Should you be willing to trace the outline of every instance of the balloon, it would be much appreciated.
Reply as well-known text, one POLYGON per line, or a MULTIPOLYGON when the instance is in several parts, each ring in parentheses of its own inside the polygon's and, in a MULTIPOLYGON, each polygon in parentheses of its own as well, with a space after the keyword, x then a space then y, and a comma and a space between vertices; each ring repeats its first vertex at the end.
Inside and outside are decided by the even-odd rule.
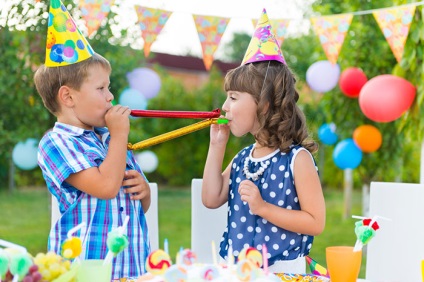
POLYGON ((353 139, 349 138, 344 140, 343 140, 337 144, 333 152, 333 159, 337 167, 341 169, 353 169, 357 167, 361 163, 362 159, 362 152, 360 148, 354 143, 353 139))
POLYGON ((371 125, 361 125, 355 129, 353 135, 353 139, 355 143, 362 151, 366 153, 370 153, 374 152, 379 149, 382 143, 382 136, 379 130, 375 127, 371 125))
POLYGON ((347 97, 354 98, 358 97, 361 89, 365 84, 368 80, 365 74, 361 69, 353 67, 349 68, 348 68, 342 72, 339 82, 339 86, 343 94, 345 94, 347 97))
POLYGON ((322 143, 323 143, 327 145, 332 145, 336 143, 338 138, 337 134, 335 133, 336 129, 336 127, 334 123, 329 123, 331 124, 324 124, 319 128, 318 132, 318 136, 322 143))
POLYGON ((127 87, 121 94, 119 98, 119 104, 130 107, 130 109, 146 109, 147 105, 147 101, 145 97, 138 91, 136 89, 128 88, 127 87))
POLYGON ((129 82, 130 87, 137 90, 144 95, 145 99, 149 99, 154 97, 158 94, 161 87, 161 80, 158 74, 154 71, 148 68, 136 68, 131 72, 127 73, 127 78, 129 82))
POLYGON ((142 152, 135 155, 135 157, 143 172, 147 172, 148 173, 152 172, 157 168, 158 164, 158 159, 155 153, 147 150, 142 152))
POLYGON ((340 68, 338 64, 333 64, 328 61, 319 61, 312 64, 308 69, 306 74, 306 78, 307 82, 311 89, 317 92, 323 93, 331 90, 336 86, 339 79, 340 73, 340 68))
POLYGON ((37 160, 38 142, 36 139, 30 138, 23 142, 18 142, 15 146, 12 152, 12 160, 16 166, 23 170, 29 170, 33 169, 38 165, 37 160))
POLYGON ((367 82, 360 91, 359 102, 360 107, 364 115, 368 118, 376 122, 390 122, 398 119, 401 115, 407 111, 414 101, 416 94, 416 88, 408 81, 402 78, 395 76, 386 74, 384 75, 376 76, 367 82))

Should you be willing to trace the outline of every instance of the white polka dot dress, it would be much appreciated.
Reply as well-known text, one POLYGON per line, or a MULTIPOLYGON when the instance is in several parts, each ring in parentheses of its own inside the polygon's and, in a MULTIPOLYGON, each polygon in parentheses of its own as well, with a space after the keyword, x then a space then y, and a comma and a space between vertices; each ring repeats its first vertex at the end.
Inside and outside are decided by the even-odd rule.
POLYGON ((290 152, 286 154, 277 150, 269 155, 259 159, 252 158, 251 152, 254 145, 245 148, 234 157, 230 177, 228 209, 228 225, 223 235, 223 239, 220 245, 220 255, 225 258, 227 257, 228 249, 231 244, 234 254, 238 254, 246 245, 262 250, 262 244, 266 244, 268 252, 269 264, 272 265, 275 261, 282 260, 292 260, 302 256, 308 255, 312 245, 314 237, 285 230, 276 226, 264 219, 256 215, 252 214, 247 203, 241 201, 238 189, 240 182, 249 178, 260 190, 262 197, 265 201, 280 207, 296 210, 300 210, 300 206, 293 178, 293 174, 290 168, 292 160, 298 150, 302 148, 301 146, 292 146, 290 152))

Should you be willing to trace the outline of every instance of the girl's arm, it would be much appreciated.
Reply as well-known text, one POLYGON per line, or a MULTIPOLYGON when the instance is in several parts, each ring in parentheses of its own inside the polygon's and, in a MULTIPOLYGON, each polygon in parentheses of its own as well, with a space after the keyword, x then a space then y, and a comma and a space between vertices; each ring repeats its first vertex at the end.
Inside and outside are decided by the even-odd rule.
POLYGON ((294 176, 297 194, 299 199, 301 210, 291 210, 279 207, 275 205, 261 201, 253 210, 251 205, 252 212, 262 217, 272 223, 280 227, 290 231, 314 236, 319 234, 324 230, 326 213, 325 210, 325 202, 318 174, 313 161, 309 153, 303 150, 297 154, 294 163, 294 176))

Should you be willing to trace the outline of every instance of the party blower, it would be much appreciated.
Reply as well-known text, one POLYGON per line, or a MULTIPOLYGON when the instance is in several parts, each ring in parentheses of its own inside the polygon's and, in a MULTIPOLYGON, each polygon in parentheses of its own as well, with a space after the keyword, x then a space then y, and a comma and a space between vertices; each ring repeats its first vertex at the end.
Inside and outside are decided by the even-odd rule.
POLYGON ((204 119, 204 120, 194 124, 166 133, 162 134, 158 136, 147 139, 134 144, 129 143, 127 147, 130 150, 137 150, 152 146, 190 133, 207 127, 213 124, 227 124, 228 120, 224 118, 219 118, 220 114, 220 109, 216 109, 210 112, 192 111, 173 111, 151 110, 132 110, 131 115, 135 117, 158 118, 183 118, 200 119, 204 119))

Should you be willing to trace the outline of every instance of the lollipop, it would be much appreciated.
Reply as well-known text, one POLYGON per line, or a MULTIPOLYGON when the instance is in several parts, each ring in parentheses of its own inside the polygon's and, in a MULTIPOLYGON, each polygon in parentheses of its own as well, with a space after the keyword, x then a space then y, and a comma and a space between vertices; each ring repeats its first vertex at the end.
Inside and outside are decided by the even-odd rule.
POLYGON ((72 236, 73 233, 86 226, 86 222, 82 222, 82 223, 69 230, 67 234, 67 239, 63 242, 62 247, 61 254, 64 258, 69 259, 74 259, 80 255, 82 251, 82 242, 80 238, 72 236))
POLYGON ((20 276, 21 277, 25 277, 25 276, 28 272, 30 268, 33 264, 32 260, 27 253, 16 253, 11 256, 10 263, 10 271, 11 273, 14 277, 13 281, 19 281, 20 276))
POLYGON ((211 281, 218 278, 220 275, 218 268, 214 265, 207 265, 203 267, 200 272, 200 278, 204 280, 205 281, 211 281))
POLYGON ((239 262, 241 260, 248 259, 258 267, 262 267, 263 261, 262 255, 257 249, 252 247, 242 249, 238 257, 239 262))
POLYGON ((236 271, 237 278, 241 281, 251 281, 257 278, 257 274, 256 269, 257 271, 257 267, 251 260, 247 259, 243 259, 245 260, 239 260, 237 264, 236 271))
POLYGON ((188 280, 188 272, 186 268, 184 266, 180 265, 173 265, 167 269, 164 275, 164 278, 166 282, 184 282, 188 280))
POLYGON ((124 234, 126 231, 127 225, 129 220, 129 216, 126 216, 123 225, 109 232, 107 238, 107 242, 106 242, 109 250, 107 254, 103 264, 105 265, 106 264, 111 263, 112 257, 115 256, 124 250, 128 245, 129 244, 127 236, 124 234))
POLYGON ((196 254, 189 249, 185 249, 180 251, 180 257, 179 255, 180 261, 183 265, 187 265, 188 266, 193 265, 196 261, 196 254))
POLYGON ((167 253, 163 250, 159 249, 149 254, 149 255, 146 261, 146 270, 150 273, 154 275, 161 275, 165 273, 167 269, 171 266, 171 259, 168 253, 167 253))

